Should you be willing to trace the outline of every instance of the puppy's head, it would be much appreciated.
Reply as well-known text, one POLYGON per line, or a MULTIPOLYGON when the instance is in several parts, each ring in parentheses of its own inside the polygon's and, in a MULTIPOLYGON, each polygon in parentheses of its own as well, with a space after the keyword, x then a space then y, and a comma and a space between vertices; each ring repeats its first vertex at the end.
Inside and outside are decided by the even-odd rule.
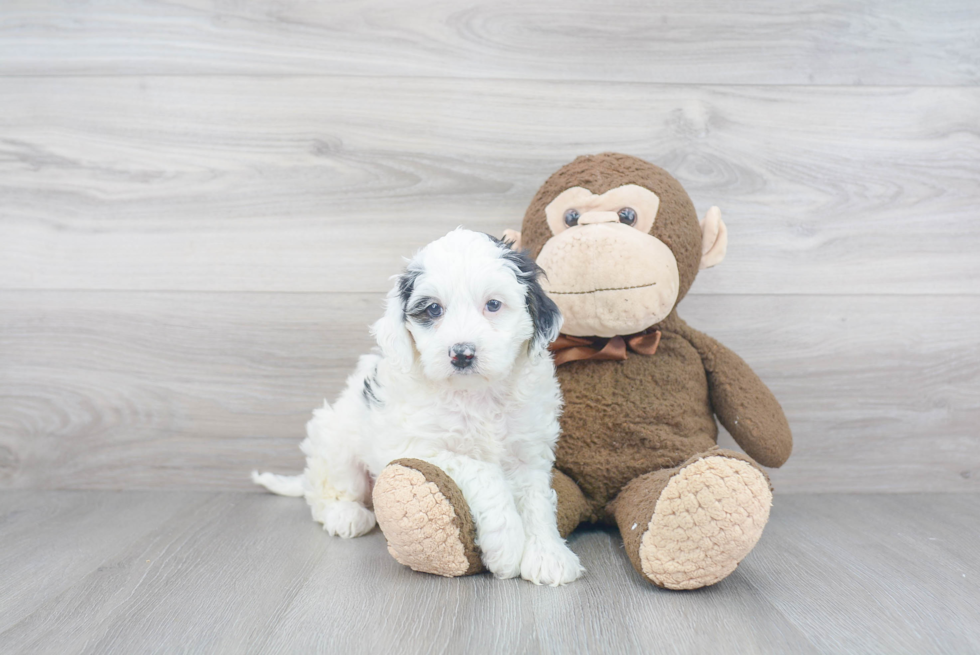
POLYGON ((397 368, 407 370, 417 363, 426 377, 434 380, 499 379, 509 374, 518 358, 524 354, 539 355, 558 336, 562 319, 557 307, 543 292, 538 282, 541 271, 529 257, 510 248, 507 244, 485 234, 458 229, 420 249, 387 296, 385 316, 374 325, 373 331, 384 354, 397 368))

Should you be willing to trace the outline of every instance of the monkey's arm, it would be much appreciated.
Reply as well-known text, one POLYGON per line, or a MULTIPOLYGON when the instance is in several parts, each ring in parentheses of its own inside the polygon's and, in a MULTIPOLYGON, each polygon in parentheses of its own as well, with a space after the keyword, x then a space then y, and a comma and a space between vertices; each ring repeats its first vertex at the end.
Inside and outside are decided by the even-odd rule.
POLYGON ((786 418, 781 407, 775 397, 744 360, 713 338, 689 327, 678 319, 678 330, 695 348, 701 356, 707 376, 711 403, 719 420, 745 452, 763 466, 778 467, 785 463, 792 450, 792 435, 786 418))

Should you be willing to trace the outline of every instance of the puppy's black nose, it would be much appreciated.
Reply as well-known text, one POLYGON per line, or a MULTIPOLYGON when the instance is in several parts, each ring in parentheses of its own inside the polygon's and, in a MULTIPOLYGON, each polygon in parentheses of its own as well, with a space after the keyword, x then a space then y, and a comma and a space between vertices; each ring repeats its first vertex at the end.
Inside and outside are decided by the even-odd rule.
POLYGON ((457 343, 451 347, 449 355, 450 355, 452 365, 458 369, 470 367, 475 357, 475 344, 469 343, 457 343))

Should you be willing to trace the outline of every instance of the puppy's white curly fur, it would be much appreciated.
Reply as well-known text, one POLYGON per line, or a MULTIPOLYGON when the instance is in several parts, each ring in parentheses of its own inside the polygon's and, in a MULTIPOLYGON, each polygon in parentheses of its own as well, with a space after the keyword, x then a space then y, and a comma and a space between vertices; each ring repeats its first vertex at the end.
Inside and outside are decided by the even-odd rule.
POLYGON ((301 477, 253 473, 253 480, 276 493, 305 497, 314 516, 332 536, 353 537, 368 533, 376 523, 369 506, 372 481, 393 459, 412 457, 440 466, 458 485, 472 512, 484 565, 499 578, 522 577, 537 584, 559 585, 573 581, 585 571, 556 530, 556 495, 550 485, 562 401, 547 345, 558 335, 562 317, 537 283, 538 270, 530 259, 487 235, 458 229, 418 251, 387 296, 385 315, 371 327, 380 351, 362 357, 335 404, 316 409, 301 447, 308 463, 301 477))

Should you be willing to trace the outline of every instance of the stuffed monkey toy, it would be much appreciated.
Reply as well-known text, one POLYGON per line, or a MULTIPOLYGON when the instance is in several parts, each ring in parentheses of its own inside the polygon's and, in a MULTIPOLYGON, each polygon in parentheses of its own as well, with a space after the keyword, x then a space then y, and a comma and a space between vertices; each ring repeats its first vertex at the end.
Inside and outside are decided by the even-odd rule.
MULTIPOLYGON (((700 270, 720 263, 727 249, 727 233, 717 208, 712 207, 700 224, 690 198, 677 180, 657 166, 630 156, 608 153, 580 157, 551 175, 531 201, 520 232, 508 231, 504 237, 529 253, 547 274, 541 285, 564 315, 563 335, 551 346, 565 403, 553 477, 560 533, 565 537, 583 522, 617 525, 634 568, 649 582, 668 589, 694 589, 713 584, 727 577, 756 544, 768 520, 772 497, 768 478, 760 466, 780 467, 790 455, 793 440, 786 418, 772 393, 741 358, 712 338, 688 326, 675 311, 700 270), (718 449, 716 416, 746 454, 718 449)), ((456 577, 482 570, 471 517, 458 488, 443 471, 418 459, 393 462, 375 481, 375 512, 395 560, 421 571, 456 577)))

